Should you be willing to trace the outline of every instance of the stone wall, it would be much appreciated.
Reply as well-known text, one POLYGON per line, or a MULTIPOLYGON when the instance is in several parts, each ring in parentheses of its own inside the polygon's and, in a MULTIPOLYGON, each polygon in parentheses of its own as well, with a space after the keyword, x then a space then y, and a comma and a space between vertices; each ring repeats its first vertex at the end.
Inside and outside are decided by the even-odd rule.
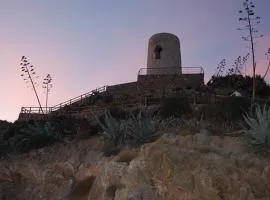
POLYGON ((120 84, 116 85, 108 86, 106 91, 113 95, 115 100, 123 101, 134 102, 138 101, 138 97, 139 95, 137 87, 137 82, 132 82, 128 83, 120 84))
POLYGON ((154 95, 155 96, 160 96, 164 91, 168 93, 175 90, 184 89, 194 89, 204 84, 204 74, 182 74, 180 75, 139 75, 137 82, 126 83, 112 86, 108 86, 107 91, 113 95, 117 98, 132 98, 136 101, 141 97, 154 95))
POLYGON ((183 74, 181 75, 148 75, 138 76, 138 83, 137 81, 139 93, 143 96, 160 96, 165 94, 165 95, 174 91, 180 90, 183 89, 194 89, 204 84, 204 75, 202 74, 183 74))
POLYGON ((172 34, 168 33, 160 33, 153 35, 149 40, 148 49, 147 68, 155 68, 153 69, 161 68, 161 71, 157 70, 149 69, 146 74, 158 74, 162 73, 165 74, 169 74, 181 72, 181 60, 180 43, 178 37, 172 34), (164 71, 163 68, 170 68, 173 67, 174 69, 173 71, 169 70, 170 71, 164 71), (157 49, 159 49, 159 53, 156 53, 157 49))
POLYGON ((36 120, 40 120, 44 119, 44 115, 43 114, 33 113, 20 113, 18 119, 18 121, 23 121, 36 120))

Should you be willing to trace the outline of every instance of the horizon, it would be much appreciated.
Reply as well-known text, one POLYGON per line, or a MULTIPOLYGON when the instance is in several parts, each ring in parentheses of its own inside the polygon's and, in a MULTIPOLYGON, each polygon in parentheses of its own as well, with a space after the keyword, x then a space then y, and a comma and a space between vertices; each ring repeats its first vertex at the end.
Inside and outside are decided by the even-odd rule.
MULTIPOLYGON (((38 106, 34 94, 20 76, 20 61, 22 56, 26 56, 35 69, 36 73, 40 76, 40 83, 47 74, 51 74, 53 87, 49 99, 49 107, 105 85, 114 85, 137 80, 137 73, 140 68, 146 67, 147 57, 147 47, 149 38, 156 33, 165 32, 172 33, 178 37, 181 45, 182 67, 189 67, 200 66, 204 68, 205 76, 205 83, 213 75, 218 64, 224 57, 230 66, 238 56, 244 56, 250 51, 247 47, 248 43, 242 40, 241 36, 247 35, 235 30, 240 27, 238 10, 242 9, 242 0, 236 1, 209 0, 199 3, 195 0, 172 0, 165 2, 161 0, 150 0, 146 2, 142 0, 131 2, 120 0, 112 2, 92 0, 82 0, 75 2, 71 0, 60 0, 56 2, 51 0, 45 2, 32 0, 21 2, 11 0, 0 3, 2 9, 0 21, 3 30, 0 34, 0 39, 2 46, 0 55, 2 59, 0 88, 4 97, 0 106, 0 120, 15 121, 18 117, 21 106, 38 106)), ((258 27, 259 33, 264 35, 256 45, 256 52, 257 73, 262 74, 266 69, 268 61, 264 54, 270 46, 270 12, 270 4, 269 0, 256 1, 256 15, 261 16, 261 23, 258 27)), ((38 89, 42 105, 45 105, 45 94, 42 93, 42 83, 38 89)), ((249 59, 247 72, 251 73, 251 59, 249 59)), ((270 81, 270 74, 265 80, 270 81)))

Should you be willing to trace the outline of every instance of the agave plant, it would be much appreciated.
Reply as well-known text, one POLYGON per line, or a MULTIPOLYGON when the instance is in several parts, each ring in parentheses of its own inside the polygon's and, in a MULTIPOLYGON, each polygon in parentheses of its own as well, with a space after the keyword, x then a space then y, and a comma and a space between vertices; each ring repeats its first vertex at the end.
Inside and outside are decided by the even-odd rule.
POLYGON ((113 117, 110 112, 106 110, 105 112, 105 116, 104 123, 103 123, 94 115, 97 120, 98 124, 100 125, 103 130, 103 131, 102 135, 107 139, 108 139, 114 143, 115 145, 124 143, 126 136, 125 129, 124 120, 118 120, 113 117))
POLYGON ((255 105, 255 115, 253 116, 247 114, 243 115, 244 120, 249 127, 247 130, 248 133, 251 137, 251 143, 253 146, 265 151, 270 152, 270 108, 265 105, 264 105, 262 109, 259 105, 255 105))
POLYGON ((126 121, 125 126, 127 135, 129 136, 131 140, 135 142, 137 144, 143 143, 152 138, 155 132, 155 126, 152 122, 149 116, 142 116, 142 112, 140 111, 137 116, 136 118, 133 113, 131 113, 129 118, 126 121))

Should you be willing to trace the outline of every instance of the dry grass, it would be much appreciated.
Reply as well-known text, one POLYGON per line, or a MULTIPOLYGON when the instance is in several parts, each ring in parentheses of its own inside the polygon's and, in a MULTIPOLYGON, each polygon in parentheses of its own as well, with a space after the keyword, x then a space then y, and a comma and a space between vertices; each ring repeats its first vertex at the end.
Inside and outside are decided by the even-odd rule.
MULTIPOLYGON (((196 148, 186 144, 186 148, 178 148, 176 144, 172 145, 169 140, 164 137, 149 147, 145 149, 145 158, 149 174, 157 191, 167 200, 202 199, 239 199, 243 200, 250 199, 264 199, 269 196, 270 183, 269 179, 270 171, 267 165, 268 161, 263 158, 256 158, 256 155, 248 153, 246 155, 222 152, 222 148, 213 148, 209 147, 206 152, 204 147, 197 146, 196 148)), ((188 142, 192 143, 197 142, 193 140, 188 142)), ((228 143, 229 139, 222 142, 228 143)), ((188 137, 190 141, 193 137, 188 137)), ((225 146, 226 144, 221 145, 225 146)))

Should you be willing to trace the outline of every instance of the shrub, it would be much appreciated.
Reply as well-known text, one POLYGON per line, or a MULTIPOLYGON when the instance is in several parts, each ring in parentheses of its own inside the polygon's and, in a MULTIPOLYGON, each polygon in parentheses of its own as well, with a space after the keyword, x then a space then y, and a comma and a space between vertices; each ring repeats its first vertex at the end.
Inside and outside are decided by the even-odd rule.
MULTIPOLYGON (((49 122, 54 125, 55 129, 56 132, 60 132, 61 133, 63 137, 67 137, 72 138, 77 132, 78 128, 84 131, 88 131, 89 135, 89 136, 96 135, 97 131, 99 131, 93 124, 89 123, 89 120, 80 118, 80 119, 70 116, 62 116, 58 117, 51 118, 49 122)), ((100 126, 97 127, 100 128, 100 126)))
POLYGON ((104 103, 112 103, 114 99, 112 94, 108 93, 109 92, 104 92, 103 94, 102 92, 101 98, 104 103))
POLYGON ((223 118, 224 119, 230 121, 240 120, 245 112, 250 107, 251 103, 250 99, 243 97, 230 97, 223 99, 223 100, 220 105, 220 113, 223 118))
POLYGON ((203 106, 197 111, 197 118, 203 117, 205 119, 213 120, 221 122, 226 121, 230 122, 233 121, 237 121, 242 119, 242 115, 246 112, 245 111, 249 109, 251 103, 249 99, 244 97, 228 97, 220 99, 220 101, 215 103, 216 104, 211 104, 203 106))
POLYGON ((48 122, 44 123, 40 123, 34 122, 33 124, 29 124, 27 128, 22 129, 20 133, 15 135, 11 138, 9 139, 9 143, 16 151, 23 152, 29 151, 29 150, 43 147, 51 144, 55 142, 56 141, 61 139, 61 135, 60 133, 55 131, 55 127, 50 123, 48 122))
POLYGON ((9 127, 13 124, 11 122, 0 120, 0 131, 3 130, 7 130, 9 128, 11 128, 9 127))
POLYGON ((266 108, 268 107, 265 104, 262 110, 259 105, 255 105, 255 111, 254 116, 248 115, 247 113, 243 115, 244 120, 249 127, 247 128, 243 125, 247 130, 247 132, 251 138, 250 143, 258 150, 264 150, 262 151, 270 152, 270 107, 266 108))
MULTIPOLYGON (((247 95, 251 97, 252 93, 253 82, 253 78, 249 76, 235 75, 234 73, 233 75, 219 76, 213 76, 207 84, 207 86, 209 86, 215 89, 226 88, 230 88, 233 90, 239 90, 245 92, 246 94, 247 95)), ((270 94, 270 86, 266 83, 264 78, 258 75, 256 75, 256 95, 259 97, 264 98, 269 96, 270 94)))
POLYGON ((164 101, 161 105, 160 114, 164 117, 170 117, 172 116, 177 117, 181 117, 182 115, 191 113, 191 111, 192 111, 188 101, 186 98, 168 98, 164 100, 164 101))
POLYGON ((119 107, 115 106, 113 107, 112 107, 109 109, 112 116, 117 119, 121 120, 122 119, 126 119, 127 115, 126 111, 123 109, 119 107))

